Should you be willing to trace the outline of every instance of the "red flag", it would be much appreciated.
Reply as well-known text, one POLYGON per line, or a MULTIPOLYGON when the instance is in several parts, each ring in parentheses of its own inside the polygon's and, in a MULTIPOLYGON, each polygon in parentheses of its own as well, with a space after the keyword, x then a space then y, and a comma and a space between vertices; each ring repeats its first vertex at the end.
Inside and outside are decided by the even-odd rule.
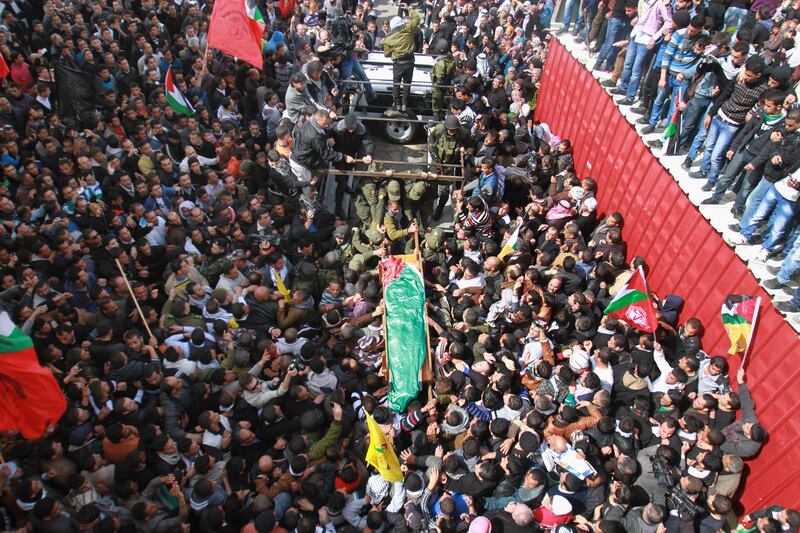
POLYGON ((292 14, 294 11, 295 4, 295 0, 278 0, 278 8, 281 13, 284 19, 290 19, 292 14))
POLYGON ((656 312, 650 299, 642 267, 636 269, 628 282, 614 297, 605 310, 604 314, 621 319, 639 330, 653 333, 658 327, 656 312))
POLYGON ((14 429, 20 431, 24 438, 31 440, 42 436, 48 424, 57 422, 66 410, 66 400, 51 371, 41 366, 34 350, 31 338, 14 325, 7 313, 3 312, 0 316, 0 399, 0 431, 14 429))
POLYGON ((10 70, 6 62, 4 57, 0 53, 0 79, 6 77, 10 72, 10 70))
POLYGON ((248 15, 246 0, 216 0, 213 8, 208 37, 208 45, 245 61, 260 69, 263 68, 262 44, 264 27, 262 22, 258 20, 257 15, 253 17, 248 15))

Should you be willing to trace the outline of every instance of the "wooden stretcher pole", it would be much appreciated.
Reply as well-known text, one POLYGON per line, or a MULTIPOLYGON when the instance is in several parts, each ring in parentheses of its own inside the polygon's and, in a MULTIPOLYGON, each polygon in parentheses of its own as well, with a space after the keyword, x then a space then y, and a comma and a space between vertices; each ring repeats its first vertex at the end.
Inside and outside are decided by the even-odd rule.
POLYGON ((384 370, 385 374, 385 381, 387 385, 390 385, 391 377, 388 362, 388 347, 386 302, 385 291, 386 287, 383 278, 383 267, 381 261, 378 264, 378 272, 381 283, 382 291, 383 312, 382 321, 383 340, 384 346, 381 361, 381 366, 384 370))
MULTIPOLYGON (((426 341, 426 356, 425 361, 421 370, 421 382, 429 384, 428 393, 429 401, 432 397, 433 377, 431 348, 430 337, 430 331, 427 322, 427 306, 423 304, 423 312, 426 341)), ((416 218, 413 221, 417 229, 414 235, 414 255, 416 266, 421 276, 424 280, 424 265, 421 254, 419 235, 420 227, 416 218)))

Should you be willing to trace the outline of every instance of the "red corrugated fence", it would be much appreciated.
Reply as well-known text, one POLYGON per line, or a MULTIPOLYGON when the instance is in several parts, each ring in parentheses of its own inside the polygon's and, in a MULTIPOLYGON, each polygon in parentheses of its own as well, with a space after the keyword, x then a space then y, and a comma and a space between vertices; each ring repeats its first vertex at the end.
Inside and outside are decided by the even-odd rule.
MULTIPOLYGON (((769 296, 760 286, 745 264, 700 213, 670 174, 653 155, 596 80, 561 44, 554 40, 545 64, 536 113, 537 119, 548 124, 555 134, 572 141, 576 168, 580 176, 591 176, 598 181, 600 209, 605 213, 618 210, 625 216, 624 237, 628 246, 629 259, 639 254, 646 259, 650 271, 648 280, 651 290, 662 296, 668 293, 680 294, 686 301, 681 320, 696 315, 706 327, 702 345, 711 354, 725 354, 729 344, 720 319, 720 306, 728 293, 743 293, 761 296, 764 302, 747 367, 749 384, 757 405, 757 414, 770 433, 769 441, 757 458, 748 462, 749 472, 741 501, 746 511, 775 503, 797 508, 800 501, 800 415, 800 388, 796 385, 800 370, 800 337, 773 307, 769 296)), ((734 376, 740 360, 734 359, 731 363, 734 376)))

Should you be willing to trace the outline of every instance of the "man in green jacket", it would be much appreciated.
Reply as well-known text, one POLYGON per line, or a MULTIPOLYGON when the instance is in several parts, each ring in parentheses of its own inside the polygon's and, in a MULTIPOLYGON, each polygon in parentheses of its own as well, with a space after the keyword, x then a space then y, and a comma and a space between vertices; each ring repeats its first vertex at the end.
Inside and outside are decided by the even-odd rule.
MULTIPOLYGON (((406 112, 408 97, 410 93, 410 86, 413 76, 414 67, 415 33, 420 23, 421 18, 418 12, 412 8, 408 9, 410 20, 405 21, 399 16, 393 17, 390 21, 390 33, 383 39, 384 54, 393 60, 393 109, 406 112), (403 88, 402 101, 400 95, 400 87, 401 83, 403 88)), ((408 5, 401 3, 399 8, 406 9, 408 5)))

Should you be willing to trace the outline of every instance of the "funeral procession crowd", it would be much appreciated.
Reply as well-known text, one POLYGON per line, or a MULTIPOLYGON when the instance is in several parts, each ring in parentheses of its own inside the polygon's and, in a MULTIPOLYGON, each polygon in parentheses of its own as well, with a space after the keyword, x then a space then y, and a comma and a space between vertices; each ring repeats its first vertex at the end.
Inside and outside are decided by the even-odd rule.
MULTIPOLYGON (((722 354, 703 350, 704 323, 682 310, 687 286, 657 295, 646 290, 647 257, 627 254, 625 206, 597 204, 602 182, 575 173, 572 143, 533 118, 549 45, 556 34, 570 32, 594 49, 594 68, 614 71, 607 85, 637 107, 649 132, 668 127, 676 106, 683 112, 679 147, 718 203, 733 189, 737 242, 762 242, 760 256, 784 258, 770 283, 794 292, 800 261, 800 109, 797 105, 799 1, 762 0, 564 0, 556 17, 553 0, 423 0, 377 7, 369 0, 3 0, 0 13, 0 490, 0 531, 43 533, 495 532, 797 532, 800 512, 767 502, 746 513, 740 502, 749 465, 770 438, 748 389, 757 381, 722 354), (384 118, 433 117, 419 133, 427 163, 395 171, 382 153, 381 128, 349 103, 382 98, 363 62, 381 56, 391 73, 384 118), (394 256, 414 257, 424 295, 422 330, 391 323, 387 266, 394 256), (388 351, 387 333, 427 342, 427 377, 400 375, 404 354, 388 351), (414 74, 425 56, 433 59, 427 98, 414 101, 414 74), (418 386, 405 401, 394 401, 402 378, 418 386), (18 362, 34 351, 35 370, 18 362)), ((798 290, 785 308, 800 310, 798 290)))

